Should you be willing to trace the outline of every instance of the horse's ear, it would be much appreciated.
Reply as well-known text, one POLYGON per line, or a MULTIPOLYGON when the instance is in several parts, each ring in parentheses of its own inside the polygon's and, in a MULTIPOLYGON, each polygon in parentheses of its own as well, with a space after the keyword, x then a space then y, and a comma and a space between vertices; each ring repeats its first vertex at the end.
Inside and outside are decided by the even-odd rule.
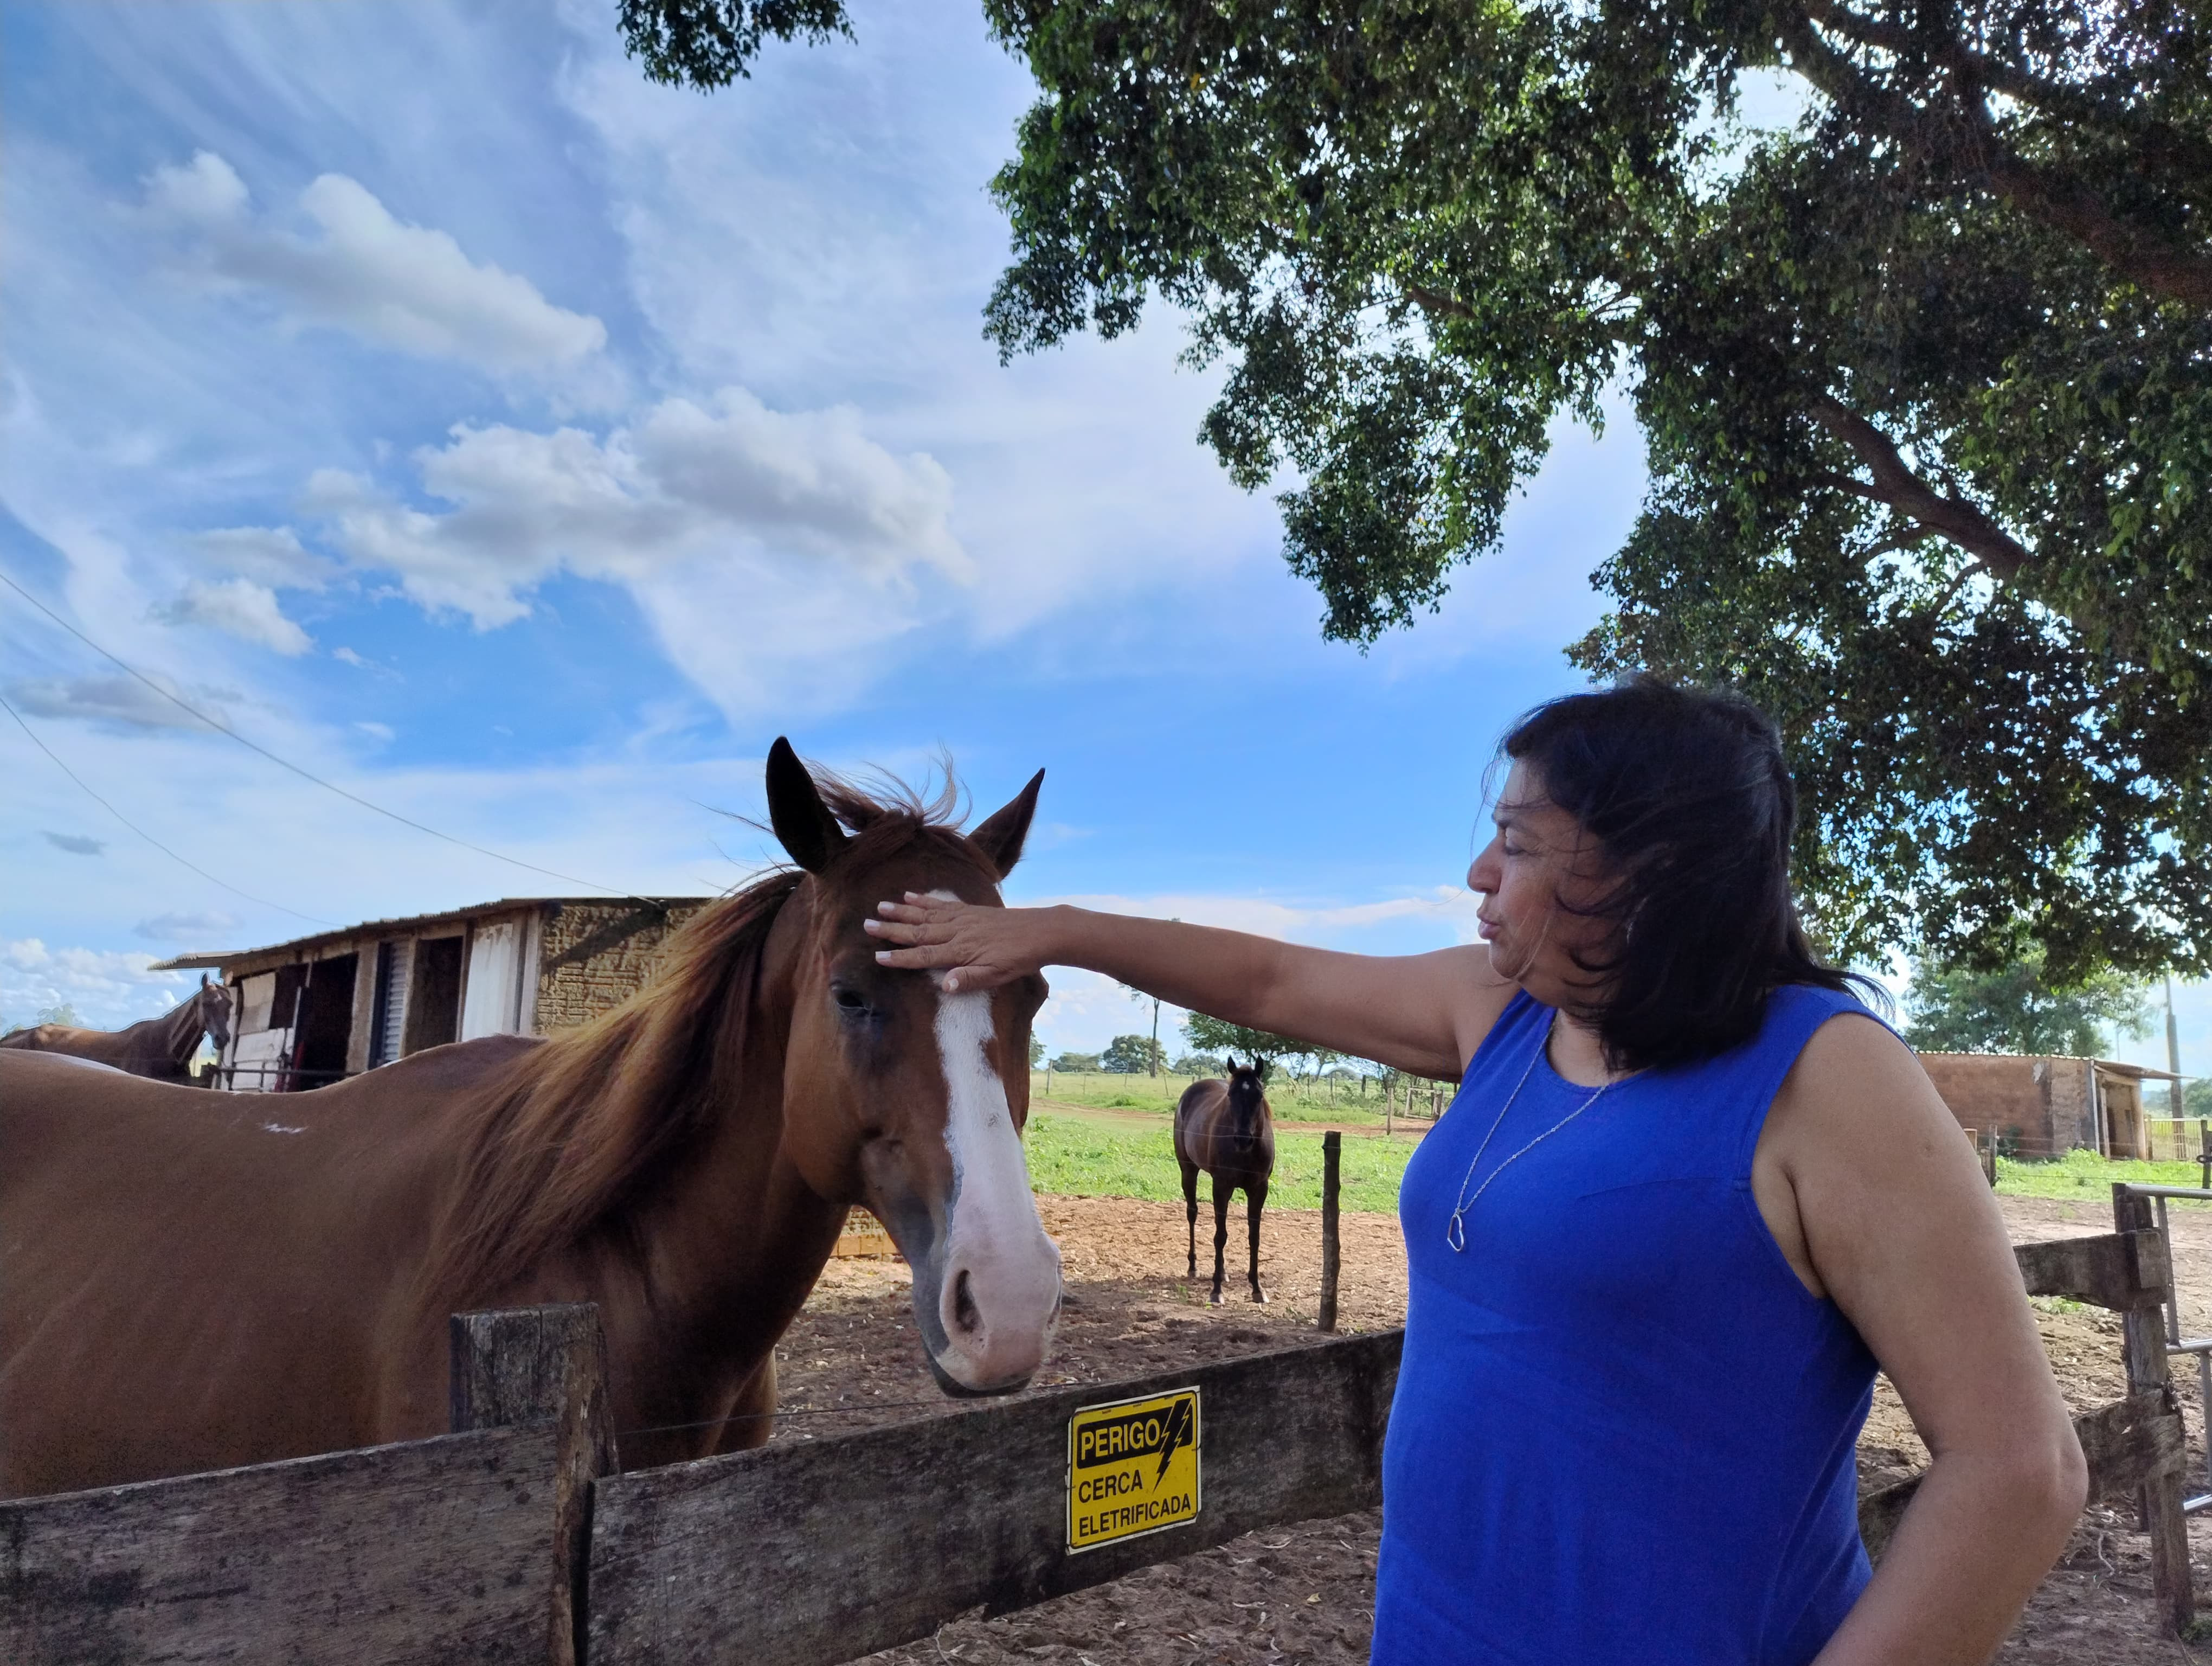
POLYGON ((1004 879, 1020 860, 1045 772, 1040 769, 1014 799, 988 818, 968 838, 992 862, 1000 879, 1004 879))
POLYGON ((766 763, 766 788, 771 825, 781 843, 799 867, 811 873, 821 873, 842 847, 848 836, 823 800, 811 775, 785 738, 780 736, 769 749, 766 763))
POLYGON ((204 990, 209 988, 210 982, 207 973, 204 971, 200 982, 200 988, 204 990))

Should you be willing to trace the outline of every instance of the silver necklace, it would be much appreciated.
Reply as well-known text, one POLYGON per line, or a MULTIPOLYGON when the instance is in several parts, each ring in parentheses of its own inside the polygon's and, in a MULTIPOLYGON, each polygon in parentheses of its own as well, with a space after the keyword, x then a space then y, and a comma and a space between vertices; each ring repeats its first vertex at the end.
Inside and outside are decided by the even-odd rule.
POLYGON ((1480 1160, 1534 1069, 1534 1064, 1548 1048, 1551 1032, 1548 1029, 1470 1162, 1446 1229, 1446 1243, 1456 1254, 1465 1251, 1463 1219, 1494 1181, 1518 1158, 1565 1128, 1595 1104, 1614 1083, 1609 1079, 1573 1110, 1504 1158, 1469 1198, 1466 1190, 1480 1160))

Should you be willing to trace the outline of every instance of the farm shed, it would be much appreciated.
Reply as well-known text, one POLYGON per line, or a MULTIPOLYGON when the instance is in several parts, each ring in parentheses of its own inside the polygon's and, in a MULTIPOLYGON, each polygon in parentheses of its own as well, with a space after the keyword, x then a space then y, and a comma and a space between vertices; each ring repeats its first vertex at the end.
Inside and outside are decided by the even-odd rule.
POLYGON ((447 912, 369 922, 252 950, 178 956, 159 969, 215 970, 234 994, 233 1039, 217 1065, 216 1085, 239 1091, 298 1091, 361 1073, 428 1048, 495 1033, 546 1034, 577 1026, 619 1003, 647 982, 668 933, 713 898, 692 897, 655 898, 510 898, 447 912))
POLYGON ((2112 1158, 2134 1158, 2150 1155, 2143 1098, 2144 1079, 2172 1080, 2167 1073, 2115 1061, 2074 1057, 1922 1052, 1919 1058, 1940 1095, 1961 1126, 1993 1135, 2014 1154, 2032 1157, 2057 1156, 2081 1147, 2112 1158))

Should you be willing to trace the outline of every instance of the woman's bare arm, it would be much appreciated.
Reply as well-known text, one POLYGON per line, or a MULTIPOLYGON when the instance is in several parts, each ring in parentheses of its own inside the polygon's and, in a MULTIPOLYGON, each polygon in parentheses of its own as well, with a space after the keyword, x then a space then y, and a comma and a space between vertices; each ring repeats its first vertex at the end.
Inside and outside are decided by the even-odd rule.
POLYGON ((2004 1225, 1971 1148, 1909 1049, 1871 1020, 1845 1017, 1817 1031, 1776 1101, 1754 1162, 1754 1191, 1780 1245, 1808 1283, 1832 1296, 1881 1363, 1929 1449, 1934 1461, 1862 1598, 1821 1654, 1816 1666, 1950 1666, 1988 1659, 2062 1549, 2084 1502, 2084 1461, 2027 1301, 2004 1225))
POLYGON ((989 909, 908 893, 902 901, 884 903, 868 927, 886 943, 878 959, 894 968, 942 970, 946 988, 986 988, 1056 964, 1098 970, 1170 1003, 1431 1077, 1455 1079, 1515 989, 1492 970, 1487 947, 1472 945, 1411 957, 1370 957, 1322 951, 1231 931, 1061 907, 1037 909, 989 909))

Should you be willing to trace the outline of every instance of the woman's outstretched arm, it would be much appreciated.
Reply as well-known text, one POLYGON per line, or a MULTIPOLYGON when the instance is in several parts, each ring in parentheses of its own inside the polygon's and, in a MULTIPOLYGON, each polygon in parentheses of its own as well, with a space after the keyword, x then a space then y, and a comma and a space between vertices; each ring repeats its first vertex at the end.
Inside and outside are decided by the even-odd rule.
POLYGON ((1370 957, 1322 951, 1237 932, 1071 908, 1000 909, 910 894, 883 903, 867 927, 886 945, 877 958, 890 967, 942 971, 946 989, 987 988, 1057 964, 1100 971, 1164 1000, 1252 1028, 1268 1031, 1430 1077, 1455 1079, 1515 989, 1492 970, 1486 945, 1466 945, 1412 957, 1370 957))

